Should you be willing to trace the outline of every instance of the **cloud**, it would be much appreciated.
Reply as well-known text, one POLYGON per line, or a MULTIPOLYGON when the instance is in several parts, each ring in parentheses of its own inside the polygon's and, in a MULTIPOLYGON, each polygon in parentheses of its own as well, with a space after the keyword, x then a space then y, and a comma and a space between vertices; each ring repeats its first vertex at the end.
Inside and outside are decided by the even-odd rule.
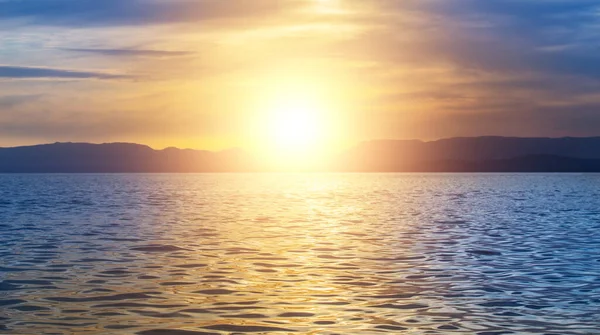
POLYGON ((79 48, 61 48, 60 50, 83 53, 88 53, 101 55, 106 56, 129 57, 153 57, 162 58, 173 57, 190 56, 195 54, 195 52, 181 51, 148 50, 138 49, 101 49, 79 48))
POLYGON ((505 0, 436 0, 422 2, 420 10, 436 20, 437 29, 423 32, 422 41, 428 44, 424 51, 429 57, 437 57, 448 60, 465 69, 479 69, 498 72, 514 72, 533 71, 546 74, 553 73, 559 75, 565 74, 600 78, 600 69, 597 65, 600 60, 600 55, 595 51, 600 45, 600 37, 589 32, 597 29, 600 25, 600 3, 592 0, 549 0, 537 1, 505 0), (544 51, 549 47, 554 47, 553 52, 544 51), (570 48, 555 48, 567 44, 570 48))
POLYGON ((81 71, 65 69, 48 68, 40 67, 28 67, 18 66, 0 65, 0 79, 78 79, 121 79, 130 78, 130 76, 97 72, 81 71))
POLYGON ((215 0, 99 0, 5 0, 0 2, 0 19, 26 19, 32 24, 53 26, 80 27, 122 26, 198 22, 223 18, 244 17, 263 17, 280 13, 284 9, 289 7, 285 4, 300 4, 302 1, 292 0, 285 1, 277 0, 229 1, 215 0))

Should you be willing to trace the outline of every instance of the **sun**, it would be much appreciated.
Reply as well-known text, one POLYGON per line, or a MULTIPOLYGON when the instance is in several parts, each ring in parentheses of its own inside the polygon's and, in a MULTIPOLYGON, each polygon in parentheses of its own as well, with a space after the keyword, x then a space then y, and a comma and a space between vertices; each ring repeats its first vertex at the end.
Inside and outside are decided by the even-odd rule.
POLYGON ((317 109, 305 103, 304 102, 292 102, 288 105, 281 106, 275 111, 270 125, 273 144, 278 151, 288 151, 298 153, 305 153, 310 150, 314 150, 322 138, 323 125, 323 121, 319 119, 319 113, 317 109))
POLYGON ((313 95, 298 90, 291 93, 274 96, 268 104, 255 129, 261 154, 265 159, 265 164, 286 170, 308 169, 322 163, 322 159, 331 146, 331 137, 333 132, 328 111, 324 103, 313 95))
POLYGON ((248 106, 249 118, 243 119, 249 123, 241 125, 248 132, 246 142, 260 160, 260 164, 278 171, 317 171, 327 166, 332 158, 343 150, 346 144, 348 131, 348 117, 344 117, 345 109, 340 89, 345 83, 338 82, 325 73, 313 73, 314 69, 296 70, 285 67, 284 70, 274 71, 256 83, 255 104, 248 106))

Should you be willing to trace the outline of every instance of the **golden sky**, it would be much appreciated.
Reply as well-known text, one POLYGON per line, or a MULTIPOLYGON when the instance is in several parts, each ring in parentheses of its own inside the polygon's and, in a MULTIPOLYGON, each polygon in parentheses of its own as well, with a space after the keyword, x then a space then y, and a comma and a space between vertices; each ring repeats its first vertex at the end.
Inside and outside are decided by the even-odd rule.
POLYGON ((113 142, 137 142, 160 148, 171 146, 217 150, 235 147, 253 149, 307 147, 324 151, 340 149, 369 139, 433 139, 457 136, 503 135, 508 136, 597 136, 600 73, 596 68, 598 38, 589 31, 599 23, 597 2, 583 0, 530 2, 511 0, 171 0, 0 0, 0 147, 60 141, 113 142))

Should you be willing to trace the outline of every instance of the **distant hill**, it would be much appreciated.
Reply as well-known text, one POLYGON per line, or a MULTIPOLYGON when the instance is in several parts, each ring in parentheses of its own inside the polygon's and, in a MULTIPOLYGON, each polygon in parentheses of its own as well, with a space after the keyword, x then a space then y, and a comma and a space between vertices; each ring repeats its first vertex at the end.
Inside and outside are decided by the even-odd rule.
POLYGON ((249 170, 253 170, 250 156, 240 150, 231 150, 219 152, 171 148, 156 150, 144 145, 125 143, 95 144, 83 143, 56 143, 52 144, 9 148, 0 148, 0 172, 9 173, 85 173, 148 172, 224 172, 239 171, 241 166, 249 170))
MULTIPOLYGON (((356 172, 600 172, 600 137, 586 138, 519 138, 497 137, 476 137, 472 138, 454 138, 428 142, 419 141, 385 140, 364 142, 336 157, 331 157, 331 162, 323 171, 356 172)), ((168 172, 245 172, 264 171, 269 169, 241 149, 236 149, 219 152, 171 148, 156 150, 144 145, 125 143, 95 144, 82 143, 56 143, 42 145, 6 148, 0 148, 0 173, 120 173, 137 172, 141 173, 168 172)))
POLYGON ((428 171, 453 172, 600 172, 600 137, 580 138, 523 138, 501 137, 473 137, 471 138, 453 138, 427 142, 420 141, 384 140, 364 142, 342 155, 336 164, 336 169, 348 171, 387 171, 424 172, 428 171))

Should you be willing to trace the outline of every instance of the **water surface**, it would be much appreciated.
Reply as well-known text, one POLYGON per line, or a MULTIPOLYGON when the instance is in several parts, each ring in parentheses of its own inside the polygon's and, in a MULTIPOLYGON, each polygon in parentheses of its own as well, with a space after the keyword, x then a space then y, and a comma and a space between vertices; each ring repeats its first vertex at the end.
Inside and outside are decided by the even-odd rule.
POLYGON ((0 175, 0 334, 100 334, 183 335, 259 333, 290 334, 600 334, 600 175, 450 174, 236 174, 162 175, 0 175))

